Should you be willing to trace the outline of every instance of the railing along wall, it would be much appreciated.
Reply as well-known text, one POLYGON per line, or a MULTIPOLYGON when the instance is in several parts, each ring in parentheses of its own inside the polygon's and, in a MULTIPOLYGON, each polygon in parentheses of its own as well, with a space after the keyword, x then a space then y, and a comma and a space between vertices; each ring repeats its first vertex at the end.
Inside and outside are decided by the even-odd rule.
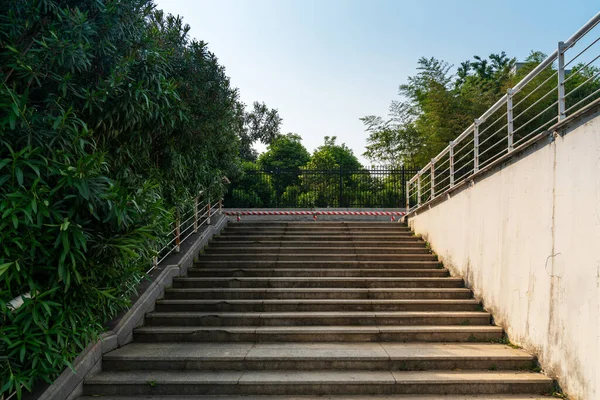
POLYGON ((201 226, 211 224, 211 216, 217 213, 222 214, 222 199, 218 200, 217 204, 211 204, 210 199, 200 200, 200 197, 195 197, 192 204, 183 205, 189 209, 181 214, 177 210, 177 216, 174 223, 174 227, 166 236, 167 243, 161 248, 153 258, 153 265, 147 272, 147 274, 154 270, 163 261, 171 254, 180 252, 181 244, 198 231, 201 226))
POLYGON ((566 41, 557 43, 557 49, 538 65, 493 105, 406 183, 406 202, 409 213, 448 193, 460 184, 471 179, 484 169, 503 161, 507 154, 523 149, 543 137, 552 133, 552 126, 566 121, 600 101, 600 68, 597 62, 600 57, 596 44, 600 41, 599 29, 594 29, 600 22, 600 12, 566 41), (575 48, 579 42, 581 50, 577 52, 575 48))

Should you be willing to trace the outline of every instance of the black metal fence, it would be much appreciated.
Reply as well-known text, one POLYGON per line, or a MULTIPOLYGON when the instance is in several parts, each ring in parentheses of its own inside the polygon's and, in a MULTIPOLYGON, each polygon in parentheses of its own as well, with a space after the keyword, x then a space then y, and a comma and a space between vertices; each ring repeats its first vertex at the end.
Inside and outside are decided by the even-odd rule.
POLYGON ((419 170, 415 168, 400 167, 396 169, 378 167, 356 170, 333 169, 329 170, 299 169, 286 170, 282 169, 267 170, 252 166, 246 168, 242 176, 233 180, 223 203, 228 208, 304 208, 325 207, 358 208, 404 208, 406 201, 406 182, 419 170))

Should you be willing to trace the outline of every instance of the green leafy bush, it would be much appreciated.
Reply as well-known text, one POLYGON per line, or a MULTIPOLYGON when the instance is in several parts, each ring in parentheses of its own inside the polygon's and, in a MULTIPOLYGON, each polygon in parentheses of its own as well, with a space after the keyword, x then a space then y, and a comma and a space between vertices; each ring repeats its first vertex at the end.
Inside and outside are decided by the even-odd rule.
POLYGON ((221 195, 221 177, 239 171, 237 123, 240 111, 236 93, 217 60, 204 43, 188 39, 188 27, 179 19, 156 10, 150 0, 7 0, 0 3, 0 311, 0 395, 30 389, 39 380, 51 382, 102 329, 104 323, 129 304, 129 298, 142 278, 164 235, 171 227, 178 207, 209 187, 213 198, 221 195), (15 298, 23 298, 23 304, 16 310, 8 303, 15 298))

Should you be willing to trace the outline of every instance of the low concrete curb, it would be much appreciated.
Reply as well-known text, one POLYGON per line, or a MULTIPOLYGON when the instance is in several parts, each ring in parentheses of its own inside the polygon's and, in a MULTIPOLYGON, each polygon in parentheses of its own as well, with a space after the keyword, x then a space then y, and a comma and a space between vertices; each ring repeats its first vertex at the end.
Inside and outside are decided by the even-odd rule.
MULTIPOLYGON (((133 329, 144 324, 145 314, 153 310, 156 300, 162 296, 165 288, 171 284, 174 277, 186 275, 188 269, 193 263, 200 250, 205 247, 211 238, 222 230, 228 224, 228 218, 223 215, 215 215, 213 219, 213 223, 194 235, 182 245, 182 252, 164 261, 165 267, 159 266, 161 270, 151 284, 123 316, 112 330, 102 333, 98 341, 87 346, 73 362, 74 371, 68 368, 36 399, 43 400, 69 400, 74 399, 82 395, 83 380, 87 375, 101 371, 101 362, 103 354, 130 343, 133 339, 133 329)), ((36 397, 24 396, 25 399, 32 399, 36 397)))

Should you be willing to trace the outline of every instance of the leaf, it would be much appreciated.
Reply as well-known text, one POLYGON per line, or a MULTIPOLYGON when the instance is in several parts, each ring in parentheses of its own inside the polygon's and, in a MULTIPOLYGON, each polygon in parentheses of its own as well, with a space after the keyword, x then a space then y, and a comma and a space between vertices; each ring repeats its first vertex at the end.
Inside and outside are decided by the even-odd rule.
POLYGON ((12 219, 13 225, 15 229, 18 229, 19 223, 19 221, 16 215, 17 214, 12 214, 12 219))
POLYGON ((9 268, 13 263, 14 262, 8 262, 10 263, 1 264, 0 267, 0 276, 1 276, 6 272, 7 272, 9 268))
POLYGON ((23 185, 23 172, 18 166, 15 170, 15 174, 17 179, 18 184, 21 186, 23 185))

